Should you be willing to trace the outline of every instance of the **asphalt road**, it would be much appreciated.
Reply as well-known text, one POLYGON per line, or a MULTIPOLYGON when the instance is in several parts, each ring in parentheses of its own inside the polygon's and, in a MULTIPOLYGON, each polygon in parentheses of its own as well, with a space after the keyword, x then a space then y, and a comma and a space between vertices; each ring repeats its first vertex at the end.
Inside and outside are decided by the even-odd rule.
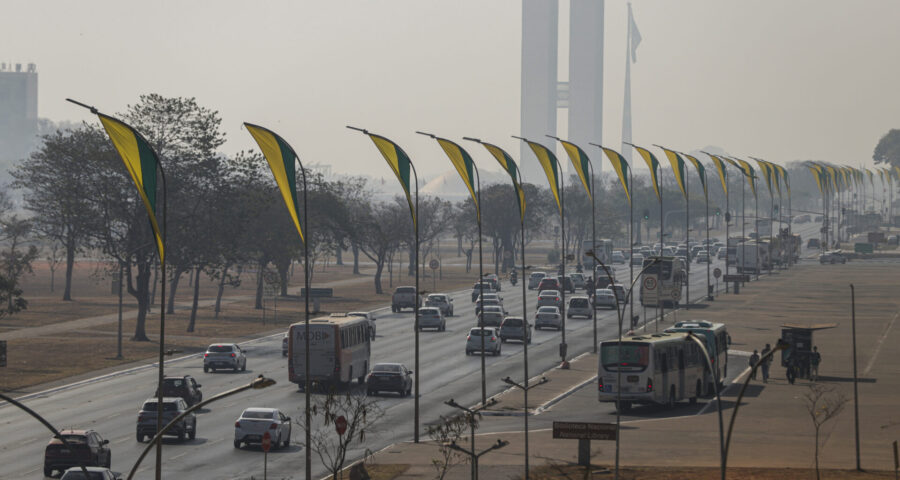
MULTIPOLYGON (((166 375, 192 375, 198 379, 205 397, 245 384, 260 373, 279 382, 269 389, 244 392, 210 405, 198 415, 198 438, 181 443, 166 439, 163 451, 163 469, 165 478, 246 478, 263 473, 263 453, 258 449, 233 449, 233 423, 245 407, 278 407, 297 420, 302 415, 304 395, 287 380, 287 365, 281 354, 281 339, 279 335, 246 343, 248 369, 240 373, 202 373, 202 359, 192 356, 167 362, 166 375)), ((111 441, 114 471, 127 472, 146 444, 135 442, 135 423, 140 404, 155 392, 156 369, 143 368, 26 398, 24 402, 59 428, 92 428, 111 441)), ((465 356, 464 347, 467 330, 475 324, 474 306, 468 291, 454 293, 455 316, 447 319, 447 331, 420 333, 421 427, 453 411, 442 402, 452 398, 464 406, 479 403, 481 394, 480 356, 465 356)), ((42 478, 43 450, 50 436, 34 419, 6 404, 0 410, 0 478, 42 478)), ((379 311, 377 336, 373 344, 372 362, 401 362, 414 369, 413 313, 392 314, 387 307, 379 311)), ((377 398, 383 414, 366 438, 366 448, 375 451, 399 440, 413 438, 413 399, 383 396, 377 398)), ((488 396, 506 389, 500 378, 523 379, 521 343, 505 343, 500 356, 486 358, 488 396)), ((529 351, 530 376, 558 365, 559 332, 535 331, 529 351)), ((268 474, 273 478, 303 478, 304 454, 297 445, 269 453, 268 474)), ((572 318, 565 323, 570 358, 592 349, 592 321, 572 318)), ((615 338, 617 330, 615 311, 601 311, 597 319, 599 339, 615 338)), ((501 292, 510 315, 522 314, 521 289, 505 283, 501 292)), ((705 265, 694 263, 691 275, 691 297, 700 298, 706 287, 705 265)), ((153 478, 154 456, 147 456, 135 478, 153 478)), ((818 228, 818 224, 794 229, 805 238, 818 228)), ((314 453, 314 472, 324 477, 325 470, 314 453)), ((628 265, 616 267, 619 281, 628 277, 628 265)), ((536 292, 529 290, 527 311, 533 312, 536 292)), ((361 448, 351 451, 347 458, 357 458, 365 454, 361 448)), ((294 426, 293 441, 302 437, 302 430, 294 426)), ((635 315, 644 310, 635 304, 635 315)), ((657 313, 655 308, 646 310, 649 315, 657 313)), ((719 260, 712 265, 725 268, 719 260)))

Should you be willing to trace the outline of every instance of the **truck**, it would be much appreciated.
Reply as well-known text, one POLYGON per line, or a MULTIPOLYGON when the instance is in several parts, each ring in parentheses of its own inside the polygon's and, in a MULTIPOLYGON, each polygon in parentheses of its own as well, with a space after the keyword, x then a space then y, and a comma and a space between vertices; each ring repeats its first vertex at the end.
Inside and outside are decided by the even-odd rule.
POLYGON ((757 273, 770 267, 769 246, 767 243, 763 243, 752 241, 748 241, 736 246, 736 263, 738 273, 757 273))
POLYGON ((418 308, 421 303, 416 291, 416 288, 412 286, 401 286, 396 288, 396 289, 392 296, 392 312, 398 313, 404 308, 410 308, 414 310, 418 308))
MULTIPOLYGON (((592 250, 599 260, 608 266, 612 266, 613 246, 613 242, 609 239, 598 239, 591 249, 591 239, 590 238, 583 240, 583 251, 592 250)), ((583 255, 580 263, 584 266, 593 266, 594 259, 587 255, 583 255)))

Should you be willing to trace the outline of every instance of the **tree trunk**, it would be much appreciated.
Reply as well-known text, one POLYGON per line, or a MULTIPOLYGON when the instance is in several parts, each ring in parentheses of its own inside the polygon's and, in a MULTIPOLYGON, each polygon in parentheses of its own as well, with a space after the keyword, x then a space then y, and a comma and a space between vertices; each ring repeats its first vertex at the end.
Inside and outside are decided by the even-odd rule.
POLYGON ((416 254, 416 246, 411 244, 409 251, 408 276, 415 276, 418 263, 418 259, 415 258, 416 254))
POLYGON ((463 245, 462 238, 463 237, 460 233, 460 235, 457 235, 457 256, 462 256, 463 254, 463 250, 462 243, 463 245))
POLYGON ((336 261, 336 265, 343 265, 342 253, 343 251, 342 245, 343 239, 340 239, 336 244, 335 253, 336 261))
POLYGON ((63 297, 63 301, 72 301, 71 291, 76 245, 73 237, 71 235, 66 242, 66 262, 65 287, 63 297))
POLYGON ((184 269, 180 268, 175 271, 170 285, 170 289, 168 301, 166 309, 166 314, 174 314, 174 309, 175 297, 177 289, 179 284, 180 278, 185 271, 184 269))
POLYGON ((215 306, 215 318, 218 319, 221 308, 221 302, 224 290, 225 282, 230 265, 225 265, 222 272, 218 285, 215 306))
POLYGON ((282 297, 286 297, 288 294, 288 275, 289 265, 281 264, 276 264, 276 268, 278 272, 279 276, 280 284, 280 291, 279 295, 282 297))
POLYGON ((136 285, 132 285, 131 272, 131 264, 129 262, 126 272, 128 276, 128 292, 137 299, 138 309, 134 334, 131 341, 150 341, 146 334, 146 320, 149 304, 149 297, 150 261, 145 261, 138 264, 138 273, 136 279, 136 285))
POLYGON ((357 245, 353 243, 352 247, 353 261, 353 275, 360 275, 359 266, 359 249, 357 245))
POLYGON ((255 300, 255 309, 260 310, 263 308, 263 284, 264 270, 268 262, 261 260, 258 263, 257 282, 255 300))
POLYGON ((189 321, 186 332, 190 333, 194 332, 199 300, 199 288, 200 276, 202 269, 202 265, 197 265, 195 268, 195 273, 193 281, 194 292, 193 293, 192 307, 189 321))
POLYGON ((381 278, 384 266, 384 256, 382 255, 379 260, 376 264, 376 271, 374 277, 375 294, 383 294, 383 291, 381 283, 381 278))
POLYGON ((155 304, 155 300, 156 290, 158 284, 159 270, 159 265, 154 262, 154 271, 152 285, 150 294, 149 299, 149 305, 151 306, 155 304))

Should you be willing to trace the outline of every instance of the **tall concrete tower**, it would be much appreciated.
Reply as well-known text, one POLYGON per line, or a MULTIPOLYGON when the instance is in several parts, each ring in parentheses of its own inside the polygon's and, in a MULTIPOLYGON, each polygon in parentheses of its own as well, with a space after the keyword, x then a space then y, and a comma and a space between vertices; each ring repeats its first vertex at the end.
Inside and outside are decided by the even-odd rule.
POLYGON ((37 99, 38 76, 35 64, 28 64, 24 71, 21 64, 13 64, 1 63, 0 68, 0 169, 4 168, 6 163, 19 160, 28 155, 36 140, 38 122, 37 99))
MULTIPOLYGON (((587 142, 601 143, 602 125, 604 8, 604 0, 570 0, 569 40, 569 82, 560 82, 557 75, 559 7, 558 0, 523 0, 521 99, 521 136, 551 145, 545 135, 555 135, 571 140, 590 153, 587 142), (568 109, 568 133, 557 133, 557 110, 561 108, 568 109)), ((522 143, 520 161, 524 181, 541 184, 546 182, 544 175, 526 144, 522 143)), ((595 169, 599 172, 600 163, 595 161, 595 169)))
MULTIPOLYGON (((557 75, 558 35, 558 0, 523 0, 522 25, 521 121, 521 136, 550 145, 545 135, 555 135, 557 130, 557 75)), ((519 161, 524 182, 546 184, 544 175, 528 146, 522 141, 519 161)))

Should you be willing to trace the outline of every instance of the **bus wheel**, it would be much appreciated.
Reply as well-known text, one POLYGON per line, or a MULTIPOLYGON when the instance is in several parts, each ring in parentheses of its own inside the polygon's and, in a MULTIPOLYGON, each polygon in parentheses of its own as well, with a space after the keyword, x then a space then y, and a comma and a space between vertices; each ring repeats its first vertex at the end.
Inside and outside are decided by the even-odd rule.
POLYGON ((697 399, 701 396, 702 392, 702 384, 700 380, 698 380, 696 384, 695 392, 695 396, 691 397, 689 401, 691 405, 693 405, 697 403, 697 399))
POLYGON ((669 409, 674 409, 675 407, 675 396, 676 392, 675 387, 674 385, 670 387, 670 391, 668 397, 667 396, 666 407, 669 409))

